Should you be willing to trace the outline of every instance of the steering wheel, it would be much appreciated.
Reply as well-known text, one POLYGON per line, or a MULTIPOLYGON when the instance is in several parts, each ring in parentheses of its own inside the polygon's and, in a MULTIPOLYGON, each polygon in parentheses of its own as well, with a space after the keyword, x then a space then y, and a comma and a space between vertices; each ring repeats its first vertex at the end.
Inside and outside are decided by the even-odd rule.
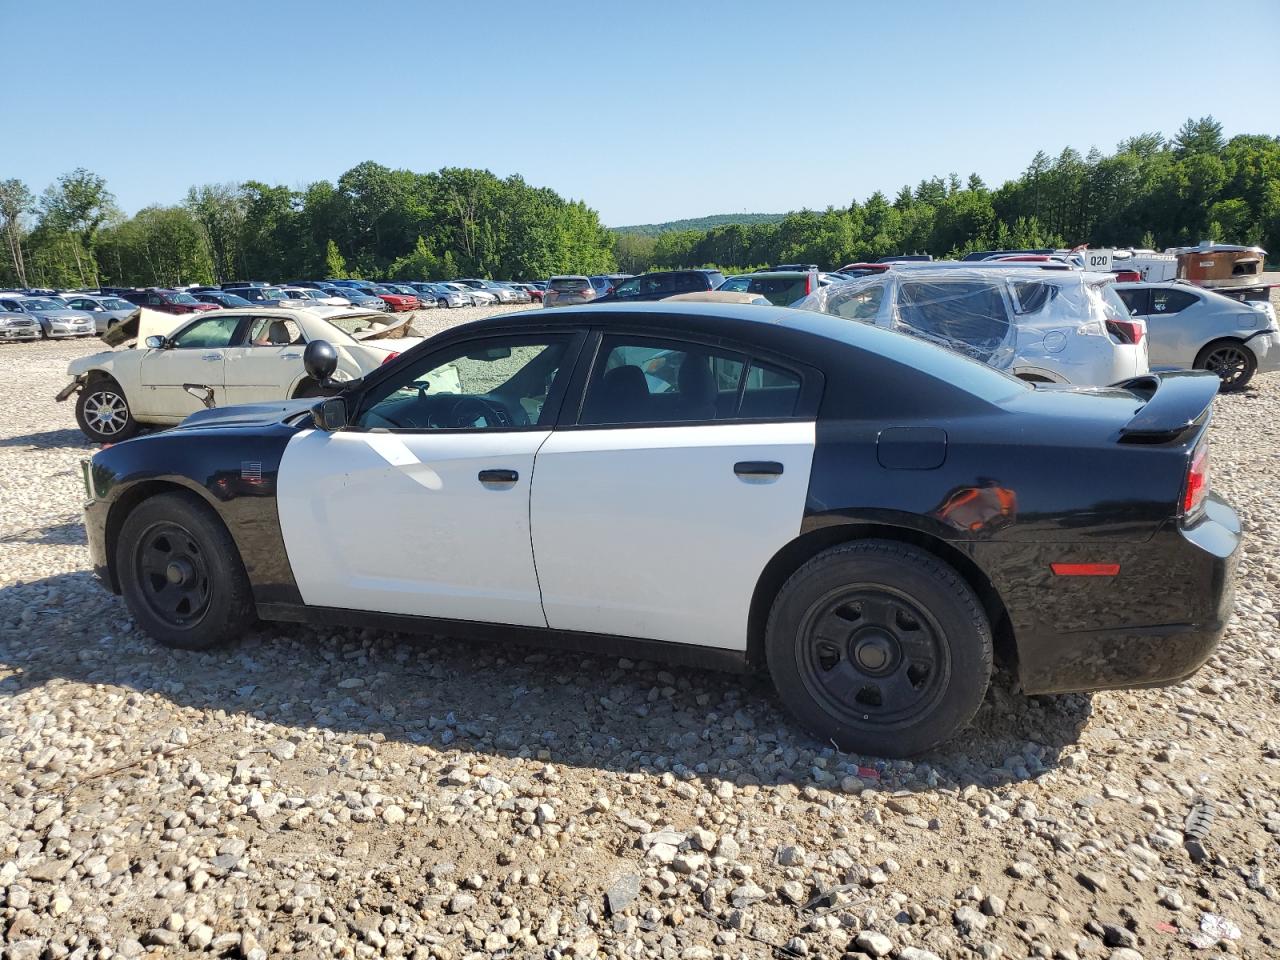
POLYGON ((509 413, 501 404, 479 397, 470 396, 459 399, 449 410, 453 428, 463 428, 473 426, 476 420, 482 418, 500 427, 508 427, 515 426, 509 413))

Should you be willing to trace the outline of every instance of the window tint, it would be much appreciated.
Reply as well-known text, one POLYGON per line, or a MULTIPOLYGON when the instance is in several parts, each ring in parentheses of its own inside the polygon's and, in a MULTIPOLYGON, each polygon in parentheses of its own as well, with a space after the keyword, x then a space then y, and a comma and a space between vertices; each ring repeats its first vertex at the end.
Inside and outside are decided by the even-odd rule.
POLYGON ((249 346, 281 346, 303 343, 303 338, 299 326, 292 320, 268 317, 256 318, 252 321, 247 341, 249 346))
POLYGON ((675 276, 673 286, 675 291, 679 293, 690 292, 696 292, 708 289, 706 285, 707 282, 703 274, 691 273, 687 274, 679 274, 675 276))
POLYGON ((1132 315, 1143 315, 1149 313, 1148 301, 1150 290, 1128 289, 1115 291, 1132 315))
POLYGON ((807 277, 758 277, 751 279, 748 292, 761 294, 773 304, 779 306, 788 306, 806 295, 807 285, 807 277))
POLYGON ((146 297, 146 304, 153 306, 162 305, 164 302, 160 296, 153 294, 148 294, 146 297))
POLYGON ((241 318, 236 316, 214 317, 199 321, 173 337, 174 345, 179 348, 223 348, 229 346, 241 318))
POLYGON ((896 328, 906 332, 960 351, 983 362, 990 358, 1009 333, 1009 318, 999 290, 991 281, 907 281, 902 283, 898 296, 896 328))
POLYGON ((586 392, 580 423, 597 424, 698 422, 733 418, 736 410, 740 383, 746 358, 731 353, 673 341, 608 337, 603 340, 586 392))
POLYGON ((799 374, 768 364, 753 360, 749 368, 743 393, 739 416, 744 419, 781 418, 793 416, 800 396, 801 380, 799 374))
POLYGON ((1151 291, 1151 314, 1171 314, 1179 312, 1197 303, 1199 299, 1193 294, 1180 290, 1164 290, 1156 289, 1151 291))
POLYGON ((547 409, 547 400, 558 377, 569 340, 565 337, 521 338, 504 337, 470 341, 440 350, 404 367, 365 396, 356 425, 368 428, 409 429, 512 429, 548 423, 555 412, 547 409))
POLYGON ((619 284, 614 291, 615 296, 621 298, 637 296, 640 292, 641 278, 634 278, 619 284))

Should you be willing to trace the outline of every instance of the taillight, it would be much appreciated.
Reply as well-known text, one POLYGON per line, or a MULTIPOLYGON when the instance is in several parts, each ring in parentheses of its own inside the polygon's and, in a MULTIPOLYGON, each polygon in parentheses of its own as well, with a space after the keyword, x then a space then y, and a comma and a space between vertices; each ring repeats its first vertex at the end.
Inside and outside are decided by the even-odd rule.
POLYGON ((1191 515, 1201 506, 1208 491, 1209 481, 1209 457, 1207 438, 1193 452, 1189 465, 1183 500, 1183 516, 1191 515))
POLYGON ((400 356, 400 352, 391 352, 386 356, 382 362, 384 364, 390 362, 400 356))
POLYGON ((1140 343, 1143 337, 1144 325, 1141 321, 1129 320, 1106 320, 1106 327, 1108 332, 1120 339, 1123 343, 1136 345, 1140 343))

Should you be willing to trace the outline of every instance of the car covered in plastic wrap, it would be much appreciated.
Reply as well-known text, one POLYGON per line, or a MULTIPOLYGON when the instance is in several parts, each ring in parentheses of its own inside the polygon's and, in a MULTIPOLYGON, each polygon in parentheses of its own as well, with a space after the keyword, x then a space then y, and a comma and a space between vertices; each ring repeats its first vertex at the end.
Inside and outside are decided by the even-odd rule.
POLYGON ((897 330, 952 349, 1029 382, 1106 386, 1148 373, 1146 323, 1132 316, 1114 289, 1114 277, 1107 274, 1012 267, 996 271, 963 265, 924 264, 894 268, 876 276, 820 288, 795 306, 897 330))

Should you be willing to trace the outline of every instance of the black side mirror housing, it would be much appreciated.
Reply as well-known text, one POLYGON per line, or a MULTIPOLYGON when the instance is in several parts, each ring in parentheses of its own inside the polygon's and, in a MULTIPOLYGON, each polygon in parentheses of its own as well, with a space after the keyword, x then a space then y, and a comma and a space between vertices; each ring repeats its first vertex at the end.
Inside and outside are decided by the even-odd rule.
POLYGON ((340 430, 347 426, 348 420, 348 413, 345 399, 341 397, 325 398, 313 408, 313 419, 317 428, 329 432, 340 430))
POLYGON ((307 345, 303 354, 304 369, 309 377, 322 387, 327 386, 337 368, 338 356, 336 349, 326 340, 315 340, 307 345))

